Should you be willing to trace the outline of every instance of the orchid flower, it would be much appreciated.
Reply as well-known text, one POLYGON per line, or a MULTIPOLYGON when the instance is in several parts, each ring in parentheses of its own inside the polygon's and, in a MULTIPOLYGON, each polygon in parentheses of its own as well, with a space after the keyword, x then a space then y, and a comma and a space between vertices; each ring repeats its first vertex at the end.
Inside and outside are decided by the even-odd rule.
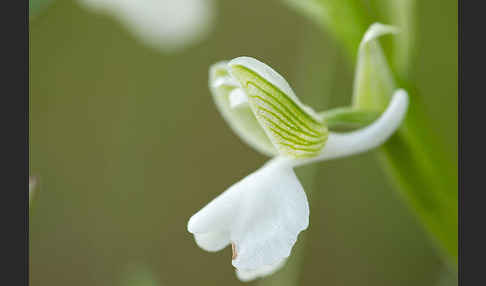
POLYGON ((254 58, 240 57, 227 62, 219 62, 211 67, 209 85, 217 107, 234 132, 252 147, 264 154, 273 157, 262 167, 230 187, 190 218, 187 227, 188 231, 194 235, 197 245, 207 251, 218 251, 231 244, 233 254, 232 263, 240 280, 246 281, 272 274, 284 264, 298 238, 299 233, 307 228, 309 223, 309 206, 305 192, 293 169, 303 165, 358 154, 374 148, 386 141, 397 129, 405 117, 408 106, 408 95, 403 89, 395 90, 385 111, 375 120, 364 128, 344 133, 337 133, 328 130, 326 117, 303 104, 297 97, 285 79, 270 67, 254 58))
POLYGON ((81 5, 94 11, 111 15, 115 17, 138 37, 141 41, 150 46, 165 52, 171 52, 185 47, 201 40, 206 36, 212 26, 214 15, 214 5, 213 0, 100 0, 79 0, 81 5))

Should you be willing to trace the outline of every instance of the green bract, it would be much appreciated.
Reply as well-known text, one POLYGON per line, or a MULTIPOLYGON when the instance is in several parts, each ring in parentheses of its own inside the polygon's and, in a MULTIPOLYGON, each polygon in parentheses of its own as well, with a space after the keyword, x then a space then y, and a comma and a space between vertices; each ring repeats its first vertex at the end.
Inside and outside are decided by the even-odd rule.
POLYGON ((359 109, 366 110, 381 111, 385 110, 393 93, 396 88, 394 82, 393 76, 377 38, 383 35, 397 33, 398 29, 392 26, 384 25, 379 23, 375 23, 367 30, 360 44, 358 54, 358 59, 355 76, 353 95, 353 107, 359 109))
POLYGON ((312 157, 318 154, 325 145, 329 131, 323 121, 311 108, 301 103, 283 77, 266 65, 252 58, 241 57, 228 62, 219 62, 210 69, 210 84, 216 104, 226 120, 235 132, 246 142, 268 156, 282 155, 294 157, 312 157))

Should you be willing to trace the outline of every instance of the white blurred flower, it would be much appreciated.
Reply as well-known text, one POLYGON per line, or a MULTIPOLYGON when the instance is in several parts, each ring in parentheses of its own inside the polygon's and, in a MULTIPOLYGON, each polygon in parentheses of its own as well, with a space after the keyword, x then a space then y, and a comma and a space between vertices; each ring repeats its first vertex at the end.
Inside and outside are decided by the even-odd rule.
POLYGON ((283 265, 297 239, 299 233, 307 228, 309 221, 309 207, 305 193, 292 168, 302 165, 351 155, 367 151, 378 146, 388 139, 400 125, 408 109, 408 94, 403 90, 396 90, 384 113, 370 125, 359 130, 341 134, 328 131, 324 121, 309 107, 300 102, 284 78, 268 66, 252 58, 241 57, 228 62, 221 62, 210 68, 210 85, 214 99, 223 116, 238 135, 252 146, 263 153, 274 157, 262 167, 232 186, 191 217, 188 223, 188 231, 194 235, 197 244, 203 249, 209 251, 218 251, 231 244, 233 251, 232 263, 240 280, 247 281, 273 273, 283 265))
POLYGON ((185 47, 198 42, 206 37, 212 26, 215 12, 213 0, 78 0, 83 6, 91 9, 94 11, 111 15, 115 17, 143 42, 150 46, 165 52, 171 52, 185 47))
POLYGON ((29 206, 30 206, 32 199, 35 193, 35 189, 37 185, 37 178, 33 176, 29 176, 29 206))

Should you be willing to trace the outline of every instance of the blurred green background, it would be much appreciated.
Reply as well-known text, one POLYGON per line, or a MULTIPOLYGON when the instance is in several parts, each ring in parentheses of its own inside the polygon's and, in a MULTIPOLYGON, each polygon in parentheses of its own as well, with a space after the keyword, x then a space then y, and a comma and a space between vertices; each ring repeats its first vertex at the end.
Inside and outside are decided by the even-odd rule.
MULTIPOLYGON (((30 20, 30 173, 39 177, 39 186, 30 211, 30 285, 240 285, 231 266, 231 250, 209 253, 199 249, 185 227, 189 217, 225 189, 263 164, 267 159, 244 144, 227 126, 213 104, 208 87, 208 67, 215 62, 244 55, 255 57, 270 65, 286 78, 303 101, 319 110, 348 104, 351 100, 354 67, 334 39, 311 22, 278 1, 245 0, 241 1, 216 1, 217 13, 213 30, 205 40, 176 53, 165 54, 145 46, 113 18, 93 13, 70 1, 55 1, 30 20)), ((444 285, 444 266, 428 238, 402 202, 381 168, 374 152, 319 164, 313 169, 305 167, 296 170, 309 196, 311 212, 299 285, 444 285)), ((453 154, 457 154, 457 1, 416 1, 417 54, 413 69, 430 115, 447 141, 446 145, 453 154)))

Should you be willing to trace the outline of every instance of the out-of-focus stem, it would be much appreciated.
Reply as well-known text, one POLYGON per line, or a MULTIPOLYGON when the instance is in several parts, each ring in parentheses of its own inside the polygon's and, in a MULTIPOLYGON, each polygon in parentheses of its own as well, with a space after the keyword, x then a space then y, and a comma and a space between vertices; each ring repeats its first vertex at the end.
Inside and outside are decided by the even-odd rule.
POLYGON ((367 8, 362 0, 282 0, 290 6, 298 10, 303 12, 310 17, 322 27, 326 29, 336 37, 352 57, 354 60, 362 36, 371 23, 371 19, 366 12, 367 8))

